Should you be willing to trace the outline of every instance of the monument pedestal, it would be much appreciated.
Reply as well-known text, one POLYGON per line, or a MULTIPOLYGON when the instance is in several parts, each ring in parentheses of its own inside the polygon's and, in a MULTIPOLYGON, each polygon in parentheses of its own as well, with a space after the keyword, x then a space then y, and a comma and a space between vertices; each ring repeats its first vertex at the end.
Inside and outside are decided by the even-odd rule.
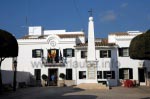
POLYGON ((87 61, 87 78, 89 82, 93 83, 97 83, 97 61, 87 61))

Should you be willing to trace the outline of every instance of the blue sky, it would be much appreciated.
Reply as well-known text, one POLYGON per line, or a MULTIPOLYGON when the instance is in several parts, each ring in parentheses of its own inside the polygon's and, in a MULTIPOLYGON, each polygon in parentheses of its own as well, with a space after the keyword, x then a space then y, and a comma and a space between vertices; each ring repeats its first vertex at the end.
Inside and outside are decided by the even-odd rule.
POLYGON ((45 28, 43 29, 65 29, 68 31, 79 31, 84 29, 87 35, 88 19, 89 15, 88 11, 92 8, 93 9, 93 13, 95 29, 95 36, 98 37, 102 38, 103 37, 107 37, 109 33, 120 32, 132 31, 136 30, 143 31, 143 32, 149 29, 150 29, 150 0, 0 0, 0 29, 2 29, 6 30, 10 32, 18 38, 19 38, 27 34, 27 27, 30 26, 41 26, 45 28), (26 16, 27 18, 27 24, 26 21, 26 16))

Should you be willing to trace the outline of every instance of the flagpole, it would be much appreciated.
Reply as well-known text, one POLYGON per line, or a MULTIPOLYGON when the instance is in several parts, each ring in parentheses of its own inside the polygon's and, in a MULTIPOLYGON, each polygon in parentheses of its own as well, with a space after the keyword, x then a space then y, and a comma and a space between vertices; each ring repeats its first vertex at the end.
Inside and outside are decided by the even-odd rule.
POLYGON ((59 62, 62 62, 62 56, 61 49, 59 47, 60 52, 59 53, 59 62))

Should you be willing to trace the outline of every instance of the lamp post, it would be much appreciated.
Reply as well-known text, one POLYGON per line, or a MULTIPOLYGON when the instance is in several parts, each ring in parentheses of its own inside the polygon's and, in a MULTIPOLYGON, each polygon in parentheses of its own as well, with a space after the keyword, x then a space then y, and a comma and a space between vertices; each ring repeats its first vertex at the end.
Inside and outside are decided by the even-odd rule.
POLYGON ((17 68, 17 57, 14 57, 13 60, 14 70, 13 83, 13 91, 16 91, 16 80, 17 68))

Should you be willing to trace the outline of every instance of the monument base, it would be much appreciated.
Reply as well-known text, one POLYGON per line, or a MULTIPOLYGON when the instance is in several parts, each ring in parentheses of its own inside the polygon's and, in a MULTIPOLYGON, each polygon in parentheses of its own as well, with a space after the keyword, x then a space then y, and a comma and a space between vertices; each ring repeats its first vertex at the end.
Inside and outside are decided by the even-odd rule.
POLYGON ((87 61, 87 78, 88 82, 93 83, 97 83, 97 61, 87 61))

